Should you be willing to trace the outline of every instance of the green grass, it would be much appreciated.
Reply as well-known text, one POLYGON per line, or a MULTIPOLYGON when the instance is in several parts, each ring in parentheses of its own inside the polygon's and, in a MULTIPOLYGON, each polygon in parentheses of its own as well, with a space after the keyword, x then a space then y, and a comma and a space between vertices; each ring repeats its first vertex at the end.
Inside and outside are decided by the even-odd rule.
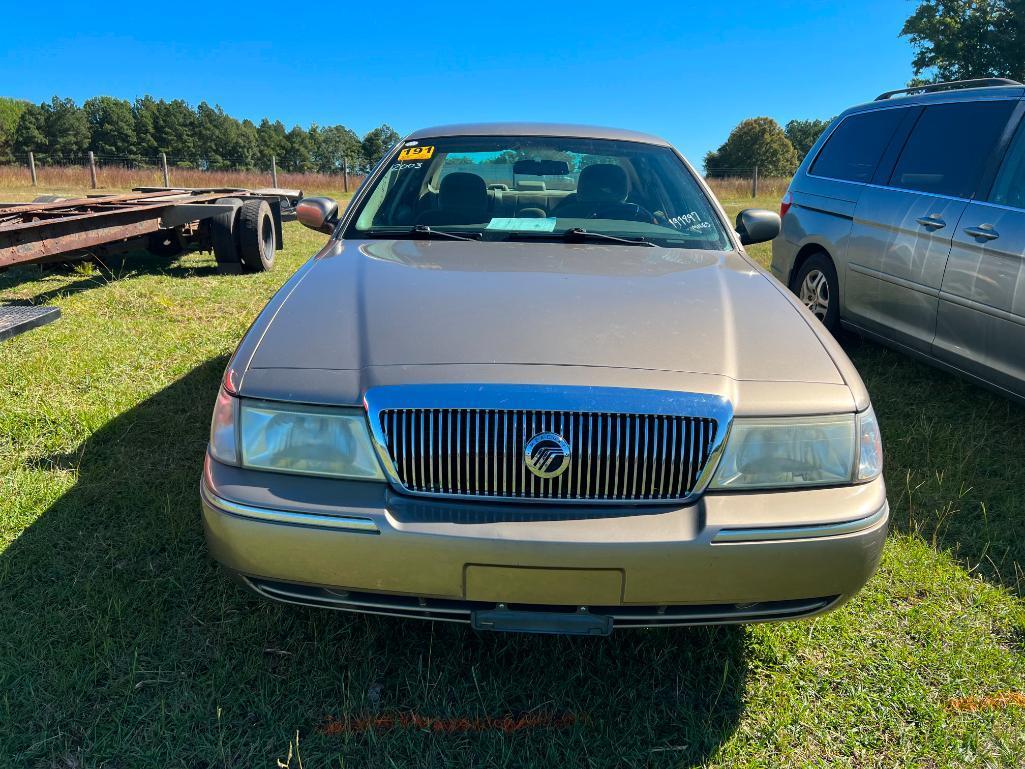
MULTIPOLYGON (((275 288, 324 240, 292 223, 275 273, 218 277, 208 256, 191 255, 173 263, 143 255, 108 262, 109 271, 17 269, 0 274, 0 300, 48 301, 64 309, 62 320, 0 345, 0 765, 16 767, 275 767, 277 761, 296 767, 347 767, 1018 766, 1025 755, 1025 709, 1006 702, 974 711, 952 707, 949 700, 1025 691, 1025 607, 1021 572, 1025 553, 1025 409, 870 343, 845 342, 875 398, 887 448, 886 473, 895 520, 879 572, 852 603, 815 621, 733 628, 618 632, 607 640, 478 634, 459 626, 390 620, 276 605, 251 598, 231 584, 206 554, 200 526, 197 485, 213 396, 227 356, 275 288), (410 715, 478 720, 526 713, 570 720, 508 734, 496 729, 442 732, 422 723, 346 735, 323 733, 328 719, 410 715)), ((748 201, 726 201, 731 215, 748 201)))

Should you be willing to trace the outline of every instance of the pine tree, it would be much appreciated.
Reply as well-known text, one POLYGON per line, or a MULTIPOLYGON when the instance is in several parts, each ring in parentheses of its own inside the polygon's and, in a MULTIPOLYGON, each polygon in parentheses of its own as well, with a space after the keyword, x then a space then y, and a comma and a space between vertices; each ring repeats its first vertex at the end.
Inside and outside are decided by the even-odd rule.
POLYGON ((135 123, 131 104, 127 101, 107 96, 100 96, 85 101, 82 108, 88 121, 91 135, 90 148, 98 155, 127 157, 134 156, 137 150, 136 145, 135 123))
POLYGON ((15 134, 19 120, 22 114, 29 105, 26 101, 5 97, 0 97, 0 162, 10 162, 13 158, 12 154, 15 134))
POLYGON ((379 162, 385 155, 400 139, 399 134, 387 124, 383 124, 364 135, 362 142, 362 151, 364 170, 367 171, 379 162))
POLYGON ((46 112, 42 105, 29 104, 20 115, 13 138, 13 148, 15 153, 24 154, 29 152, 40 153, 45 153, 48 147, 46 135, 46 112))
POLYGON ((49 155, 52 162, 81 163, 90 143, 90 127, 84 111, 78 107, 72 99, 54 96, 49 104, 43 106, 46 113, 45 129, 49 155))
POLYGON ((156 138, 156 125, 158 109, 156 100, 147 95, 136 100, 132 108, 137 153, 144 158, 155 158, 159 151, 156 138))

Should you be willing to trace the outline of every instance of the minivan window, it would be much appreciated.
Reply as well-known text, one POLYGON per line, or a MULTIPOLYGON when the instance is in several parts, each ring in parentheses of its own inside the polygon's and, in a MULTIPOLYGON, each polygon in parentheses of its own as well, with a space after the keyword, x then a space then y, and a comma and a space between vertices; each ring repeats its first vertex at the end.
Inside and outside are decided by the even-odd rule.
POLYGON ((890 186, 952 197, 970 198, 977 192, 977 185, 1016 103, 1010 100, 998 100, 943 104, 927 107, 917 121, 899 157, 890 180, 890 186))
POLYGON ((989 198, 990 202, 1017 208, 1025 209, 1025 122, 1023 122, 1006 155, 989 198))
POLYGON ((885 109, 847 116, 832 134, 816 159, 810 171, 814 175, 855 182, 870 182, 882 155, 904 115, 904 109, 885 109))

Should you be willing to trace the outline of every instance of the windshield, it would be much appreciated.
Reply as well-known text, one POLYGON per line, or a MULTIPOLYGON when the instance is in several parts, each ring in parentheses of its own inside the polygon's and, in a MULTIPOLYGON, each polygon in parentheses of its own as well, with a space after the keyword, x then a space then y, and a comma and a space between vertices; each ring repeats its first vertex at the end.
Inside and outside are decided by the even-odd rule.
POLYGON ((606 236, 669 247, 721 250, 732 248, 712 205, 690 172, 670 148, 636 142, 577 138, 516 136, 512 137, 450 137, 404 142, 367 194, 344 236, 352 238, 460 235, 485 240, 570 239, 601 239, 606 236))

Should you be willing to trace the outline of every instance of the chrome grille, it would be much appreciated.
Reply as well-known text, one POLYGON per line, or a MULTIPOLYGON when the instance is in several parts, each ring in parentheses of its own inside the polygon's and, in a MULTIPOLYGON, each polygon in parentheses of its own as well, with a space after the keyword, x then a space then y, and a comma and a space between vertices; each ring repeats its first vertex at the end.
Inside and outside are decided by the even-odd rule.
POLYGON ((584 413, 567 411, 441 408, 382 409, 379 413, 381 433, 399 483, 412 493, 474 497, 584 501, 622 500, 626 501, 683 499, 691 494, 714 446, 717 424, 712 418, 653 414, 584 413), (567 469, 557 477, 543 480, 527 469, 523 448, 534 435, 551 431, 564 437, 571 451, 567 469))

